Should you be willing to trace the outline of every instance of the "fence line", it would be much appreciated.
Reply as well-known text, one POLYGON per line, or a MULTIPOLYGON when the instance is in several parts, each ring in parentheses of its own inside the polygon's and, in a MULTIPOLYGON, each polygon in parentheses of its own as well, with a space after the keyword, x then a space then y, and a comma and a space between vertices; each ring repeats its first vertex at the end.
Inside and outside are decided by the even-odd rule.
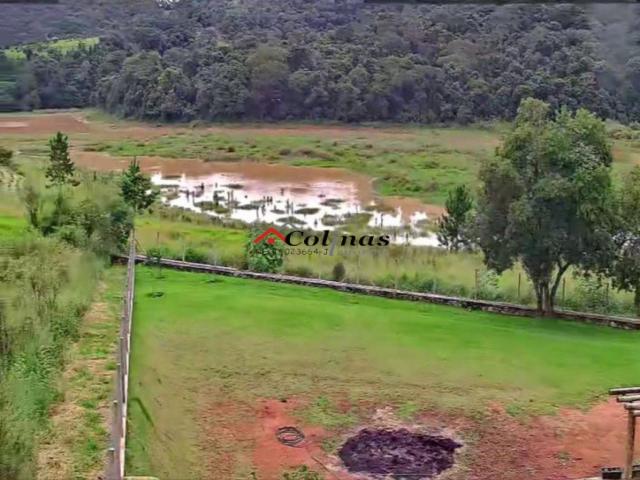
POLYGON ((133 229, 130 238, 129 254, 127 258, 127 272, 119 336, 117 355, 116 383, 112 411, 111 438, 106 467, 106 480, 122 480, 124 476, 127 423, 127 413, 130 363, 131 331, 132 324, 135 283, 136 248, 135 235, 133 229))
MULTIPOLYGON (((495 313, 519 316, 535 317, 540 315, 536 309, 528 306, 509 303, 474 299, 436 294, 401 290, 382 287, 287 275, 260 273, 228 267, 166 259, 160 259, 159 264, 165 267, 182 270, 211 273, 222 275, 317 287, 328 288, 346 292, 423 302, 454 306, 474 310, 481 310, 495 313)), ((640 319, 572 311, 557 308, 553 315, 554 318, 571 320, 629 330, 640 330, 640 319)), ((158 264, 158 260, 144 255, 136 255, 136 262, 147 262, 151 264, 158 264)))

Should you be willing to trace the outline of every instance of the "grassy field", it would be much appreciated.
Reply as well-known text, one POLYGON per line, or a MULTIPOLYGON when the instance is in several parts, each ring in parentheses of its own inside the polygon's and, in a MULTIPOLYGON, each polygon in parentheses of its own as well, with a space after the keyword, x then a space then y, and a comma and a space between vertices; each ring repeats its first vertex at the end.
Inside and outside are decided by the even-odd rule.
POLYGON ((208 161, 252 160, 261 162, 284 163, 298 166, 337 167, 368 174, 376 178, 379 192, 383 195, 401 195, 418 197, 429 203, 443 204, 450 189, 459 184, 474 184, 481 161, 489 156, 498 144, 498 129, 409 127, 388 129, 376 128, 346 128, 342 135, 337 127, 317 128, 284 125, 278 132, 258 127, 246 129, 236 126, 220 128, 214 133, 195 130, 168 135, 146 141, 132 140, 118 140, 95 144, 90 148, 117 156, 147 155, 174 158, 198 158, 208 161))
POLYGON ((237 478, 253 478, 250 452, 242 451, 242 445, 203 449, 203 429, 236 415, 245 415, 262 399, 304 398, 309 402, 295 414, 306 422, 320 425, 335 436, 361 422, 367 406, 393 406, 398 413, 417 412, 423 409, 480 414, 489 403, 503 405, 509 412, 526 415, 552 411, 559 406, 585 406, 604 394, 609 386, 633 383, 640 375, 640 364, 636 362, 639 334, 562 321, 513 318, 444 307, 346 294, 331 291, 143 267, 138 269, 131 385, 128 473, 132 475, 153 474, 163 478, 204 478, 204 467, 218 461, 233 466, 237 478), (203 408, 222 404, 235 406, 220 417, 202 416, 203 408), (348 408, 336 408, 341 401, 348 408))
POLYGON ((64 54, 78 49, 83 47, 88 48, 96 45, 100 42, 98 37, 90 37, 88 38, 77 38, 63 39, 51 41, 11 47, 4 49, 4 54, 9 58, 15 60, 26 60, 26 48, 41 54, 50 50, 64 54))

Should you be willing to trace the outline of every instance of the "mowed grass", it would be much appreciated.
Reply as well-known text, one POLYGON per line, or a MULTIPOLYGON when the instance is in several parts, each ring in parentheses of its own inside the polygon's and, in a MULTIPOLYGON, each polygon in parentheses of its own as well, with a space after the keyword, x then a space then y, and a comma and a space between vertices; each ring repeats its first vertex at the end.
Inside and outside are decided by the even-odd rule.
POLYGON ((11 210, 4 211, 4 209, 0 206, 0 241, 18 237, 26 231, 27 227, 27 223, 24 218, 14 215, 15 211, 11 210))
MULTIPOLYGON (((312 403, 310 409, 299 413, 314 423, 321 423, 332 432, 365 419, 363 405, 394 406, 399 413, 429 408, 480 414, 489 402, 498 402, 512 412, 527 414, 550 412, 560 406, 585 407, 606 393, 608 387, 631 384, 640 377, 637 349, 640 334, 551 319, 527 319, 468 311, 454 308, 346 294, 327 290, 142 267, 138 269, 133 335, 128 471, 130 475, 154 474, 162 478, 204 478, 204 464, 217 456, 216 449, 202 439, 202 425, 223 420, 202 415, 206 406, 237 404, 239 412, 246 412, 261 399, 301 397, 312 403), (343 399, 353 408, 348 412, 335 413, 330 406, 343 399)), ((240 446, 230 446, 239 472, 250 472, 251 452, 232 451, 240 446)), ((250 425, 256 420, 248 417, 240 420, 250 425)))

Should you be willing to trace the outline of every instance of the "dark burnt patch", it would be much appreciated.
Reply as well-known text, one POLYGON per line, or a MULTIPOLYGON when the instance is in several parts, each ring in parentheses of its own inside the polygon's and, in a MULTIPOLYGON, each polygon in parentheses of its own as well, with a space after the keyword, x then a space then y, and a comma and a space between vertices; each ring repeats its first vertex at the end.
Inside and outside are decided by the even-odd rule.
POLYGON ((362 473, 377 476, 391 476, 396 479, 416 480, 421 479, 431 479, 453 466, 455 453, 461 444, 447 437, 430 435, 403 429, 363 429, 354 436, 348 439, 338 452, 339 456, 348 470, 354 473, 362 473))

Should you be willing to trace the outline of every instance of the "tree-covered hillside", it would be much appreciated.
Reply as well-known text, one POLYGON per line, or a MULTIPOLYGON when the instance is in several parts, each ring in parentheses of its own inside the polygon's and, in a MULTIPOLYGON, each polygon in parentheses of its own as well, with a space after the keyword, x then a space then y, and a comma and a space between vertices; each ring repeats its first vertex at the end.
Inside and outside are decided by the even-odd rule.
MULTIPOLYGON (((38 6, 48 12, 29 33, 28 42, 63 36, 101 36, 99 45, 64 53, 32 51, 26 59, 0 59, 2 70, 14 70, 15 83, 0 83, 0 100, 11 108, 28 109, 96 105, 128 117, 174 121, 197 119, 330 119, 348 121, 377 120, 443 122, 512 117, 521 99, 532 95, 556 106, 585 107, 603 116, 628 121, 640 120, 640 47, 637 42, 640 11, 635 5, 597 6, 555 5, 460 6, 372 4, 357 0, 185 0, 175 3, 97 1, 81 3, 68 0, 61 6, 38 6), (71 10, 75 3, 75 13, 64 21, 55 18, 55 11, 71 10)), ((6 45, 25 38, 19 26, 35 7, 12 6, 14 21, 0 20, 1 42, 6 45)))

